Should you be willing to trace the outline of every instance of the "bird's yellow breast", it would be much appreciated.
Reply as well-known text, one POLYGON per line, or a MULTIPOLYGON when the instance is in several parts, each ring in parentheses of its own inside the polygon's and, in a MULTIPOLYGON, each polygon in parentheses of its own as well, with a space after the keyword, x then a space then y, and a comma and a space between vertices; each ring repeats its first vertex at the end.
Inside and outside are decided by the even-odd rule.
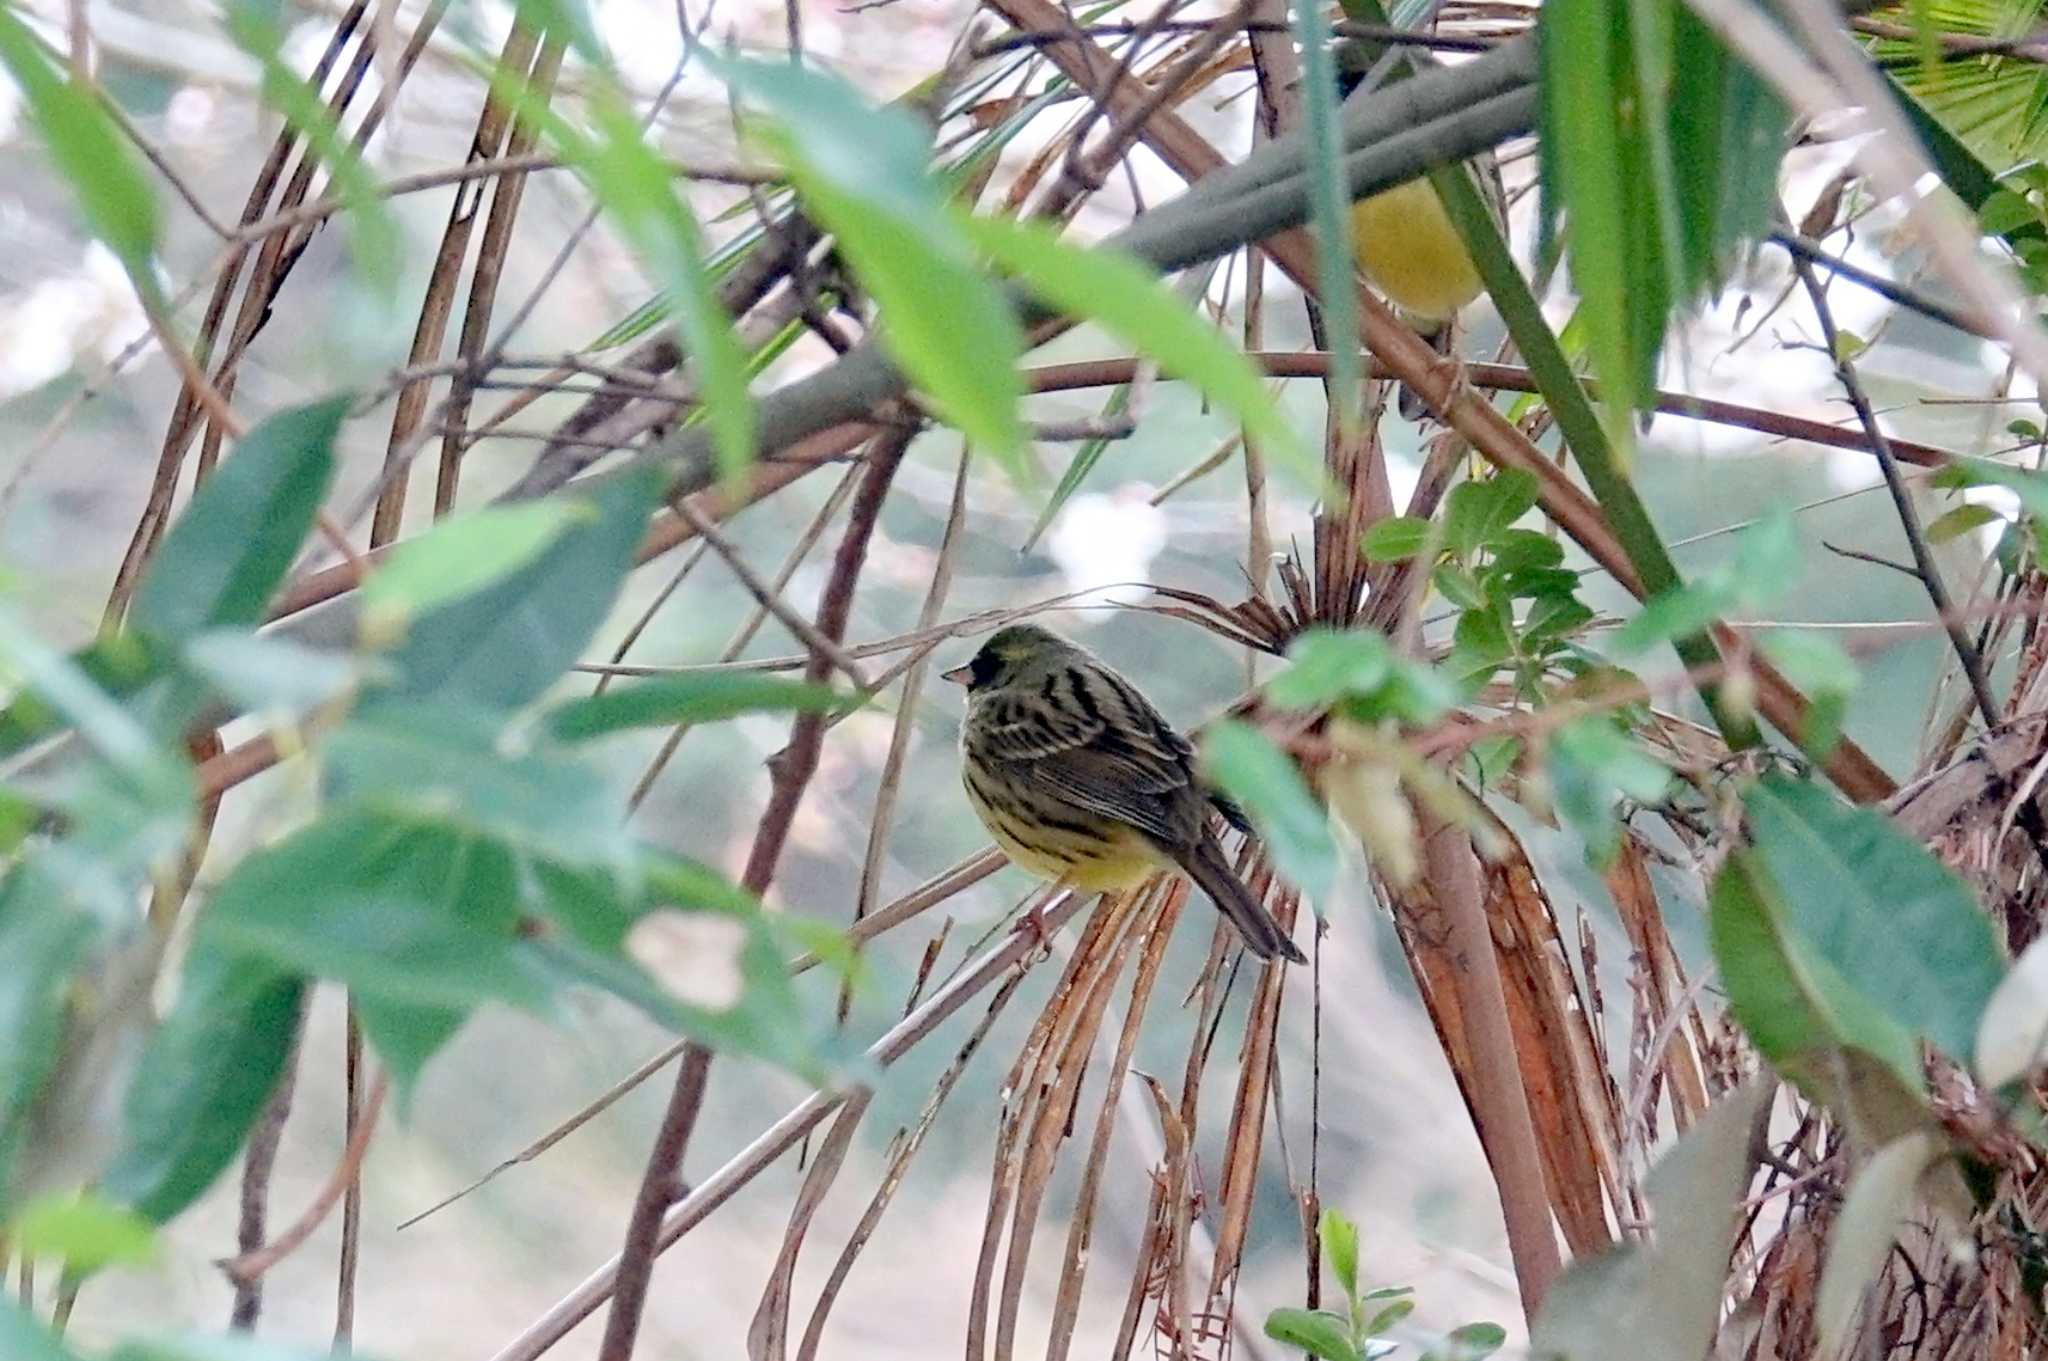
POLYGON ((1398 307, 1425 321, 1445 321, 1480 294, 1482 281, 1432 185, 1425 179, 1402 184, 1356 203, 1352 209, 1353 246, 1358 265, 1370 281, 1398 307))
POLYGON ((1064 879, 1070 886, 1085 892, 1114 892, 1134 886, 1166 863, 1158 853, 1134 828, 1107 819, 1085 818, 1086 831, 1077 830, 1084 820, 1071 810, 1063 810, 1062 817, 1070 826, 1028 819, 1011 808, 998 806, 986 797, 971 774, 963 781, 972 808, 1012 863, 1045 880, 1064 879))

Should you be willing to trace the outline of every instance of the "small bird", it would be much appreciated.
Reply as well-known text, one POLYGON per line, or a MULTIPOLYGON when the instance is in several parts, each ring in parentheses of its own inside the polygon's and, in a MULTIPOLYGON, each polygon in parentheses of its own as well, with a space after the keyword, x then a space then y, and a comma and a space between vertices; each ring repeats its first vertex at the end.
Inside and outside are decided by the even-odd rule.
MULTIPOLYGON (((1351 209, 1352 249, 1361 272, 1435 351, 1448 357, 1453 345, 1453 323, 1459 311, 1482 294, 1484 281, 1429 179, 1415 179, 1357 201, 1351 209)), ((1469 162, 1482 201, 1504 239, 1507 234, 1505 196, 1497 158, 1489 150, 1469 162)), ((1367 57, 1345 51, 1338 75, 1338 97, 1345 100, 1370 73, 1358 63, 1367 57)), ((1420 396, 1403 385, 1399 390, 1399 408, 1404 418, 1421 421, 1430 411, 1420 396)), ((1404 52, 1393 54, 1401 62, 1414 62, 1418 54, 1404 52)))
POLYGON ((1157 870, 1178 865, 1209 895, 1255 956, 1305 962, 1305 956, 1232 871, 1209 821, 1212 809, 1243 830, 1245 817, 1230 801, 1198 784, 1192 747, 1125 678, 1084 649, 1039 626, 1018 623, 995 632, 968 664, 944 673, 944 679, 967 687, 968 707, 961 735, 964 785, 972 807, 1013 864, 1083 891, 1104 892, 1129 888, 1157 870))

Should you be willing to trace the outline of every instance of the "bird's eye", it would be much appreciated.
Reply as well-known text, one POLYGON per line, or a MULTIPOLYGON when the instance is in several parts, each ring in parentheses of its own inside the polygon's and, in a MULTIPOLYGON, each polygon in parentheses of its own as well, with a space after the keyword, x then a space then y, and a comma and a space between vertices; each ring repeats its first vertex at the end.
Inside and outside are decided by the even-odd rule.
POLYGON ((993 683, 1002 669, 1002 662, 991 650, 983 650, 976 655, 971 664, 970 689, 978 689, 993 683))

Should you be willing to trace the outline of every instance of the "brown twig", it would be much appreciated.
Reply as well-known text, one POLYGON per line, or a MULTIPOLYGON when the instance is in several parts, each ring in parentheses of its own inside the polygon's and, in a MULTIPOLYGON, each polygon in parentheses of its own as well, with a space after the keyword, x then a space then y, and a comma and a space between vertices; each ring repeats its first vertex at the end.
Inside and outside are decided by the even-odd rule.
POLYGON ((302 1245, 334 1209, 355 1177, 374 1133, 388 1087, 388 1075, 380 1070, 370 1086, 361 1115, 333 1172, 302 1215, 283 1233, 258 1250, 216 1263, 232 1282, 254 1282, 302 1245))
POLYGON ((678 1173, 698 1117, 708 1079, 711 1050, 693 1041, 684 1046, 682 1062, 649 1158, 648 1171, 640 1184, 620 1256, 612 1305, 597 1361, 629 1361, 636 1343, 663 1215, 686 1191, 678 1173))

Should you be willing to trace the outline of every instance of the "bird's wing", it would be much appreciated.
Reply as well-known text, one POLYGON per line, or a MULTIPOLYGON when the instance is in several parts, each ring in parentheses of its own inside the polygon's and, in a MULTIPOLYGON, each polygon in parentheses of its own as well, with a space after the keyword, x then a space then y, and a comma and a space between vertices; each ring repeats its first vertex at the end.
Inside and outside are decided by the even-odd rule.
POLYGON ((1005 776, 1087 812, 1122 822, 1171 847, 1192 843, 1201 825, 1201 801, 1194 787, 1192 748, 1127 681, 1102 667, 1076 666, 1060 669, 1034 689, 1004 697, 979 728, 980 756, 1001 768, 1005 776))

